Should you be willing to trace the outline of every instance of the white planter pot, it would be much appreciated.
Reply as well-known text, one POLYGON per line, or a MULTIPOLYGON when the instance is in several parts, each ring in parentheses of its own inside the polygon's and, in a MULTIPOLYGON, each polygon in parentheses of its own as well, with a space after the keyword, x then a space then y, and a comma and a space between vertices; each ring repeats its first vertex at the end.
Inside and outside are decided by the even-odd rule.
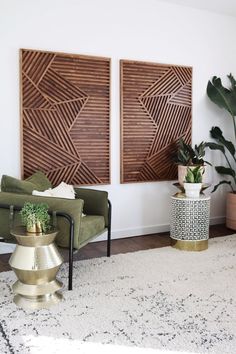
POLYGON ((199 198, 202 185, 202 183, 184 183, 184 185, 185 193, 186 197, 191 198, 199 198))

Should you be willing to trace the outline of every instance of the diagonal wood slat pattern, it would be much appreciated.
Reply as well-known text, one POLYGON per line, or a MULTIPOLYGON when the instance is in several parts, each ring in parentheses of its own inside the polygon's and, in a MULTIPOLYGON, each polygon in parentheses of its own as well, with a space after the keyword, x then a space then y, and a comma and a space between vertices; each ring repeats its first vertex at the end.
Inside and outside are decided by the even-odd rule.
POLYGON ((27 76, 28 75, 23 74, 22 80, 23 86, 22 84, 23 90, 23 96, 22 94, 23 100, 23 107, 27 108, 30 107, 34 106, 36 110, 36 108, 46 109, 50 109, 52 106, 51 104, 45 97, 38 89, 34 84, 27 76))
POLYGON ((109 142, 110 130, 109 118, 110 114, 110 59, 105 58, 28 50, 21 50, 21 92, 22 148, 22 171, 25 178, 37 170, 43 170, 55 186, 63 180, 67 183, 88 185, 95 184, 110 184, 110 146, 109 142))
POLYGON ((188 128, 189 120, 191 120, 191 107, 186 107, 175 105, 166 105, 164 112, 166 114, 163 114, 159 121, 158 128, 157 132, 154 139, 148 155, 150 157, 161 149, 168 146, 172 142, 178 140, 180 136, 184 134, 188 128), (163 134, 163 130, 165 130, 165 134, 163 134))
POLYGON ((102 182, 97 177, 89 168, 84 162, 81 162, 81 164, 78 173, 73 177, 72 182, 72 183, 76 185, 79 184, 84 184, 87 180, 89 183, 90 184, 98 184, 102 182))
POLYGON ((45 137, 47 140, 51 141, 70 153, 79 157, 79 154, 75 147, 71 138, 66 128, 66 126, 60 114, 56 109, 52 110, 42 110, 24 109, 23 112, 23 121, 26 127, 29 124, 35 131, 45 137))
POLYGON ((73 180, 80 166, 80 163, 75 163, 61 168, 57 168, 53 170, 50 171, 47 175, 50 181, 53 180, 55 185, 61 184, 59 183, 62 181, 64 181, 66 183, 72 183, 73 180))
MULTIPOLYGON (((69 80, 74 85, 78 87, 87 94, 88 98, 81 109, 77 117, 70 127, 70 135, 74 143, 77 150, 80 154, 82 161, 86 164, 87 168, 92 169, 95 176, 90 180, 90 184, 96 184, 104 180, 104 175, 109 175, 109 155, 110 151, 109 144, 109 137, 110 133, 109 122, 110 106, 109 102, 110 98, 110 77, 108 72, 109 66, 108 62, 99 58, 92 63, 81 56, 77 61, 68 61, 67 57, 62 55, 55 58, 52 65, 52 69, 56 72, 60 72, 65 79, 69 80), (81 67, 81 71, 75 69, 75 65, 81 67), (87 74, 86 76, 82 75, 84 70, 87 74), (90 83, 92 79, 93 84, 90 83)), ((85 176, 81 174, 81 180, 84 181, 85 176)))
POLYGON ((123 60, 120 63, 121 87, 121 183, 166 180, 172 180, 177 178, 177 167, 172 163, 171 157, 176 148, 176 143, 180 137, 184 137, 185 141, 191 143, 191 116, 192 94, 192 71, 191 67, 185 67, 142 62, 123 60))
POLYGON ((165 74, 161 76, 159 80, 158 80, 140 96, 145 97, 153 97, 153 96, 157 97, 163 95, 173 94, 181 88, 181 84, 178 79, 178 78, 170 68, 165 74))
POLYGON ((189 82, 190 83, 192 79, 192 69, 190 67, 176 66, 172 66, 172 69, 178 78, 182 85, 184 85, 189 82))
POLYGON ((139 181, 150 180, 158 180, 159 178, 155 171, 152 167, 147 161, 144 165, 140 172, 139 177, 138 175, 139 181))
POLYGON ((35 51, 25 50, 23 54, 24 55, 24 59, 22 62, 22 71, 37 85, 43 76, 45 72, 51 63, 55 55, 54 53, 46 52, 35 51))
POLYGON ((55 102, 62 102, 70 100, 82 98, 86 98, 88 96, 87 95, 69 81, 65 79, 61 75, 50 68, 49 67, 39 84, 39 89, 51 100, 55 102))
POLYGON ((162 95, 164 96, 143 97, 141 97, 140 101, 149 114, 156 124, 159 122, 162 117, 165 117, 166 111, 167 101, 169 100, 169 96, 167 95, 162 95))
POLYGON ((187 84, 182 87, 181 88, 181 89, 174 94, 169 101, 169 103, 172 103, 178 105, 184 105, 188 107, 191 107, 191 97, 189 94, 190 91, 191 93, 191 84, 189 81, 187 84))
POLYGON ((68 101, 56 104, 54 106, 61 115, 63 118, 68 130, 70 130, 77 117, 84 106, 86 104, 87 98, 80 98, 82 99, 68 101))

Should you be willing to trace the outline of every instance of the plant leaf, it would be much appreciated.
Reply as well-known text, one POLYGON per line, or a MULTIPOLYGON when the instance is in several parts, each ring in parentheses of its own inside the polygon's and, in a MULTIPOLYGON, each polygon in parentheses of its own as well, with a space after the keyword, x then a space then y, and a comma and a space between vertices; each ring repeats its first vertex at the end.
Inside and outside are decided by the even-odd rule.
POLYGON ((219 150, 223 153, 225 153, 224 145, 223 147, 222 145, 215 143, 211 142, 207 142, 209 143, 206 143, 206 147, 207 146, 212 150, 219 150))
POLYGON ((213 165, 209 162, 205 160, 204 159, 204 163, 210 165, 208 166, 212 166, 213 165))
POLYGON ((222 142, 228 150, 233 157, 235 154, 235 148, 232 142, 228 141, 229 140, 224 140, 224 142, 222 142))
POLYGON ((229 141, 225 139, 221 130, 219 127, 212 127, 212 129, 210 131, 211 136, 215 139, 220 143, 225 146, 232 156, 234 157, 235 153, 235 148, 232 142, 229 141))
POLYGON ((220 174, 227 175, 234 177, 235 177, 235 171, 232 169, 227 167, 221 166, 217 166, 215 167, 216 171, 220 174))
POLYGON ((210 131, 211 137, 215 139, 220 140, 223 136, 222 130, 219 127, 215 126, 216 127, 212 127, 210 131))
POLYGON ((231 185, 231 181, 222 180, 224 181, 220 181, 216 186, 215 184, 214 188, 211 193, 215 192, 217 190, 220 185, 225 184, 231 185))
POLYGON ((227 76, 230 81, 233 92, 236 92, 234 89, 236 88, 236 81, 231 73, 228 75, 227 76))
MULTIPOLYGON (((207 94, 211 101, 215 103, 218 107, 226 109, 231 115, 231 116, 235 116, 236 114, 236 101, 235 99, 236 89, 234 85, 230 90, 224 87, 221 82, 221 79, 215 76, 212 78, 212 82, 208 80, 207 90, 207 94)), ((230 80, 232 84, 232 77, 230 80)))

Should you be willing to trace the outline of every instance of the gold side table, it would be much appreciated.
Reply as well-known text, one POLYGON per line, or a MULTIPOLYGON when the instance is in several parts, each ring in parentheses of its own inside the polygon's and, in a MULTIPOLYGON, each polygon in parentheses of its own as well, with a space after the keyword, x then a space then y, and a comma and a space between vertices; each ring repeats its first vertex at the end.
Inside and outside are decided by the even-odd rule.
POLYGON ((56 279, 56 275, 63 260, 59 252, 54 243, 57 231, 54 229, 44 234, 35 234, 27 233, 25 227, 21 226, 17 226, 10 232, 16 239, 18 243, 9 261, 11 267, 15 273, 18 279, 13 285, 13 291, 15 295, 13 301, 19 306, 24 308, 35 309, 47 308, 54 304, 58 303, 62 298, 62 294, 58 290, 62 288, 62 283, 56 279))
POLYGON ((210 206, 210 197, 202 196, 198 198, 177 197, 173 196, 171 199, 171 215, 170 230, 171 244, 172 246, 181 250, 192 251, 200 251, 204 250, 208 248, 209 230, 210 206))

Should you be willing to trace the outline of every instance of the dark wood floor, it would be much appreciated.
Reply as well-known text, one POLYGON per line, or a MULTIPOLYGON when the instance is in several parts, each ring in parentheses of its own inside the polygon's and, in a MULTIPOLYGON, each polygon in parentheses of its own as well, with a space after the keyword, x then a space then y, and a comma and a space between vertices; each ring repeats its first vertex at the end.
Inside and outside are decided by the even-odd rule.
MULTIPOLYGON (((111 252, 114 254, 124 253, 155 248, 165 247, 170 245, 170 237, 168 232, 163 233, 141 236, 133 237, 114 240, 112 242, 111 252)), ((94 242, 87 245, 80 250, 74 254, 74 260, 80 260, 92 258, 106 256, 106 241, 102 241, 100 242, 94 242)), ((228 229, 225 225, 215 225, 210 227, 210 238, 223 236, 232 234, 236 231, 228 229)), ((0 256, 0 272, 10 270, 8 263, 9 258, 11 254, 4 254, 0 256)), ((69 260, 68 259, 68 250, 59 248, 62 254, 65 261, 69 260)))

